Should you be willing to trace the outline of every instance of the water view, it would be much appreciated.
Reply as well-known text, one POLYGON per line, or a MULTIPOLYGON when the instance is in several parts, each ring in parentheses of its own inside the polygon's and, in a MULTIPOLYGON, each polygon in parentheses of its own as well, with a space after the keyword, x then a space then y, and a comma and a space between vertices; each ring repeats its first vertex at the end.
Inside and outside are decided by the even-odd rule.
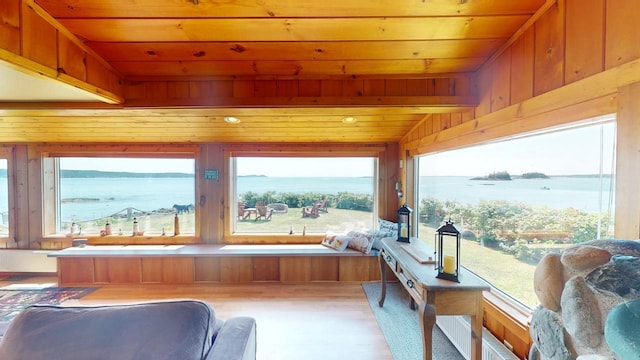
MULTIPOLYGON (((587 212, 597 212, 599 201, 605 211, 609 202, 609 198, 599 199, 600 187, 608 195, 611 184, 611 177, 605 177, 602 181, 597 177, 552 177, 548 179, 516 179, 509 181, 470 180, 469 176, 443 176, 441 177, 422 177, 420 183, 421 187, 420 192, 442 200, 456 200, 469 204, 475 204, 482 200, 498 200, 517 201, 534 205, 548 206, 557 209, 571 207, 587 212)), ((169 209, 175 204, 195 204, 195 187, 193 178, 97 178, 64 178, 61 192, 63 221, 96 219, 111 215, 130 207, 146 212, 162 209, 169 209)), ((373 186, 371 177, 263 177, 238 177, 238 194, 242 194, 250 191, 259 194, 270 191, 277 193, 299 193, 316 192, 322 194, 336 194, 340 192, 349 192, 359 194, 371 193, 373 186)))

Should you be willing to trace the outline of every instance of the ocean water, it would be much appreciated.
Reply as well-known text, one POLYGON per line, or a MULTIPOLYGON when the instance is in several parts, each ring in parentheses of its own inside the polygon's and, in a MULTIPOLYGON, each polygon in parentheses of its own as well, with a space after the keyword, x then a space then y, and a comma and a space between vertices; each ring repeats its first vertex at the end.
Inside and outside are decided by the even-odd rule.
MULTIPOLYGON (((609 200, 610 177, 606 177, 602 183, 596 177, 553 177, 549 179, 517 179, 510 181, 498 181, 470 180, 470 177, 422 177, 420 181, 420 194, 442 200, 456 200, 466 204, 475 204, 483 200, 498 200, 517 201, 530 204, 560 208, 572 207, 587 212, 597 212, 600 205, 603 211, 607 211, 609 200), (603 190, 602 200, 599 190, 602 186, 603 190)), ((63 201, 61 208, 63 221, 96 219, 112 215, 132 207, 141 211, 150 212, 155 210, 172 208, 173 204, 194 204, 194 178, 64 178, 61 187, 61 199, 86 199, 82 201, 63 201)), ((373 187, 372 178, 368 177, 349 178, 242 177, 238 179, 238 194, 250 191, 260 194, 270 190, 279 193, 301 193, 312 192, 334 194, 343 191, 362 194, 369 193, 373 187)), ((6 181, 0 181, 0 213, 7 210, 7 201, 1 197, 6 195, 6 181)))
POLYGON ((452 176, 448 177, 421 177, 420 184, 420 193, 422 197, 434 197, 440 200, 455 200, 465 204, 475 205, 483 200, 503 200, 513 202, 520 202, 537 206, 545 206, 557 209, 572 208, 586 212, 593 213, 607 211, 610 203, 612 213, 614 203, 609 198, 609 191, 614 185, 609 175, 600 180, 596 177, 551 177, 547 179, 515 179, 508 181, 471 180, 471 177, 452 176))

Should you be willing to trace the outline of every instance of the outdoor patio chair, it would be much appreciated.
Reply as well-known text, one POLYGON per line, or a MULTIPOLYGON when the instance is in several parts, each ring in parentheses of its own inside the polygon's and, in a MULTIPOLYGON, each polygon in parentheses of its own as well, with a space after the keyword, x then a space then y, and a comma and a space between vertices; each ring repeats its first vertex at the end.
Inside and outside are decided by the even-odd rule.
POLYGON ((303 207, 302 210, 302 216, 303 218, 307 217, 316 218, 320 216, 319 211, 319 203, 315 203, 312 207, 303 207))
POLYGON ((271 217, 273 213, 273 209, 268 208, 264 203, 260 203, 256 204, 256 216, 255 221, 258 221, 259 219, 263 219, 266 221, 271 220, 271 217))

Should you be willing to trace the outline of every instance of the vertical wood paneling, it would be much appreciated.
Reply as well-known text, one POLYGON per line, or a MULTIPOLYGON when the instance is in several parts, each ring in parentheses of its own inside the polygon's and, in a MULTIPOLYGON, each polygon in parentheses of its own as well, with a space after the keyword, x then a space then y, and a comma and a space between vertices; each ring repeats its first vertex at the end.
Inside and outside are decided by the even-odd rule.
POLYGON ((277 85, 275 81, 254 81, 254 92, 253 97, 277 97, 277 85))
POLYGON ((162 270, 162 282, 172 284, 189 284, 194 282, 194 258, 190 257, 163 257, 161 262, 162 270))
POLYGON ((0 47, 16 54, 20 54, 20 0, 3 0, 0 9, 0 47))
POLYGON ((406 92, 406 79, 389 79, 385 81, 385 96, 403 96, 406 92))
POLYGON ((640 237, 640 191, 638 191, 638 179, 640 179, 640 145, 640 120, 640 82, 620 88, 620 93, 618 101, 617 128, 616 188, 615 215, 615 238, 636 239, 640 237))
POLYGON ((388 144, 385 152, 379 155, 380 181, 379 185, 380 197, 378 201, 379 207, 379 217, 392 220, 396 219, 398 206, 397 205, 398 200, 395 185, 396 181, 399 181, 403 184, 407 184, 401 177, 405 172, 399 168, 399 161, 405 157, 405 154, 400 154, 400 150, 397 143, 388 144))
POLYGON ((510 81, 511 87, 510 100, 510 104, 518 103, 533 96, 534 62, 534 32, 531 28, 523 33, 522 37, 515 41, 510 50, 511 52, 510 81))
POLYGON ((168 98, 176 99, 185 98, 190 98, 190 87, 188 81, 175 81, 173 82, 169 82, 167 88, 168 98))
POLYGON ((198 161, 196 161, 196 173, 201 175, 196 177, 196 199, 198 199, 196 217, 197 224, 196 231, 199 235, 203 243, 217 243, 221 242, 224 234, 225 224, 224 213, 230 213, 228 208, 226 212, 224 208, 229 206, 232 202, 225 202, 226 195, 225 183, 222 179, 228 176, 228 169, 224 160, 224 154, 220 144, 208 144, 200 147, 198 153, 198 161), (204 169, 217 169, 219 172, 219 180, 203 180, 204 169))
POLYGON ((90 284, 94 283, 94 265, 93 258, 57 258, 59 282, 62 284, 90 284))
POLYGON ((484 67, 479 71, 478 78, 478 92, 479 90, 478 100, 479 102, 476 108, 476 116, 479 117, 490 113, 491 109, 491 91, 492 71, 495 66, 494 64, 489 65, 491 66, 484 67))
POLYGON ((406 91, 405 95, 412 96, 422 96, 426 94, 427 88, 427 81, 424 79, 406 79, 406 91))
POLYGON ((37 169, 29 160, 29 148, 25 145, 16 145, 14 148, 14 162, 8 162, 8 168, 11 172, 13 180, 15 184, 15 189, 8 188, 10 198, 16 201, 9 203, 11 207, 10 222, 13 226, 11 236, 17 241, 8 247, 29 248, 31 236, 30 232, 32 228, 42 233, 42 220, 34 224, 29 223, 31 219, 29 210, 31 205, 30 198, 31 197, 29 183, 29 173, 37 169))
POLYGON ((141 269, 142 267, 141 276, 141 281, 144 283, 162 283, 162 258, 148 258, 144 257, 146 258, 141 258, 141 269))
MULTIPOLYGON (((227 81, 219 80, 221 81, 213 81, 211 84, 211 88, 212 96, 219 97, 230 97, 234 96, 236 90, 235 87, 234 81, 225 80, 227 81)), ((247 90, 250 96, 252 89, 251 82, 246 82, 247 90)))
POLYGON ((377 79, 369 79, 364 81, 363 92, 364 90, 364 96, 381 96, 385 95, 385 80, 377 79))
POLYGON ((214 257, 195 257, 195 272, 194 277, 196 282, 220 282, 220 258, 214 257))
POLYGON ((121 284, 135 284, 141 282, 141 262, 140 258, 119 257, 114 257, 110 258, 94 258, 95 276, 95 283, 121 284))
POLYGON ((253 281, 279 281, 280 275, 280 267, 279 269, 280 262, 279 257, 264 256, 266 257, 255 257, 252 259, 253 267, 253 281))
POLYGON ((64 36, 59 36, 58 39, 59 44, 58 49, 59 49, 58 54, 58 70, 77 79, 86 81, 87 77, 86 70, 85 52, 74 43, 64 36))
POLYGON ((316 256, 311 258, 311 281, 339 281, 339 261, 338 257, 332 256, 316 256))
POLYGON ((146 96, 146 84, 142 82, 136 82, 126 81, 124 87, 124 97, 129 100, 140 99, 144 99, 146 96))
POLYGON ((252 257, 225 257, 220 259, 221 282, 226 283, 248 283, 252 281, 253 268, 252 263, 252 257))
POLYGON ((336 80, 325 80, 321 81, 321 96, 342 96, 342 81, 336 80))
POLYGON ((605 68, 610 69, 633 60, 640 58, 640 46, 638 46, 638 36, 637 29, 640 22, 640 14, 638 0, 606 0, 605 51, 605 68))
MULTIPOLYGON (((339 274, 339 281, 368 281, 370 272, 370 257, 340 257, 339 274)), ((376 258, 372 256, 371 258, 376 258)))
POLYGON ((285 81, 281 80, 276 83, 277 92, 276 96, 281 97, 297 97, 299 92, 298 91, 299 82, 290 80, 285 81))
POLYGON ((563 86, 564 80, 564 0, 558 0, 555 6, 551 7, 538 21, 535 25, 535 58, 534 67, 535 71, 534 86, 534 95, 538 95, 563 86))
MULTIPOLYGON (((233 81, 233 96, 241 98, 252 97, 254 93, 253 88, 253 81, 241 80, 243 81, 233 81)), ((213 90, 214 96, 219 96, 217 92, 213 90)))
POLYGON ((57 30, 37 14, 25 3, 22 4, 22 55, 27 58, 53 69, 57 69, 57 30))
POLYGON ((348 96, 353 97, 362 96, 364 91, 363 88, 363 84, 362 80, 347 80, 343 81, 343 96, 348 96))
POLYGON ((293 257, 280 257, 280 280, 283 282, 307 282, 311 280, 311 257, 307 256, 297 256, 293 257))
POLYGON ((566 42, 565 47, 566 51, 565 80, 567 84, 597 73, 603 71, 604 31, 604 0, 580 1, 582 0, 566 0, 566 42))
POLYGON ((511 54, 510 50, 505 50, 495 61, 493 66, 494 70, 491 85, 491 111, 496 111, 510 105, 510 77, 511 73, 510 69, 511 61, 511 54))
POLYGON ((168 91, 166 82, 161 82, 155 81, 157 82, 151 82, 145 83, 145 97, 149 99, 157 98, 159 99, 163 98, 167 98, 168 91))
POLYGON ((304 97, 316 97, 321 95, 321 82, 318 80, 303 80, 299 82, 298 92, 299 90, 299 96, 304 97))
POLYGON ((212 91, 211 82, 207 81, 189 81, 189 96, 192 98, 208 98, 212 96, 212 91))
POLYGON ((446 78, 439 78, 434 80, 434 86, 435 84, 434 92, 435 90, 435 95, 442 96, 452 95, 452 89, 450 79, 446 78))

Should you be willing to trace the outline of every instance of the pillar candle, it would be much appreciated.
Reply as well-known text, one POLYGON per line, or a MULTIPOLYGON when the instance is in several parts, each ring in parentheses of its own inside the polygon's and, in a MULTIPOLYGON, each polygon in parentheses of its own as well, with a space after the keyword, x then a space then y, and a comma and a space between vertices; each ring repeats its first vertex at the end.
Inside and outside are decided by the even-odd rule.
POLYGON ((446 273, 451 274, 455 274, 455 257, 450 255, 448 255, 444 257, 443 264, 443 271, 446 273))

